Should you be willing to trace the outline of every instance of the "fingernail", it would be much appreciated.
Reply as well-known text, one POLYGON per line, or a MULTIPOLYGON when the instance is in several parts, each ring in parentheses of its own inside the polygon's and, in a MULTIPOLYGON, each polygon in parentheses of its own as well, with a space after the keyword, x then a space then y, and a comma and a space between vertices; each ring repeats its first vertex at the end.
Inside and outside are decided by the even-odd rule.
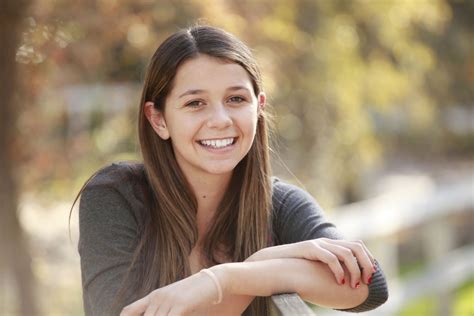
POLYGON ((368 283, 366 284, 371 284, 372 280, 372 276, 371 275, 368 279, 368 283))
POLYGON ((360 282, 357 282, 355 286, 355 288, 360 288, 360 282))

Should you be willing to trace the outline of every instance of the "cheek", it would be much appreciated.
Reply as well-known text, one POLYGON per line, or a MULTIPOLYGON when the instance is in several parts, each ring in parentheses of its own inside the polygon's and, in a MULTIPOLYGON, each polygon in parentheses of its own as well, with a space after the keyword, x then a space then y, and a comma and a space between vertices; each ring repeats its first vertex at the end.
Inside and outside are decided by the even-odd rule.
POLYGON ((257 112, 252 109, 247 110, 244 116, 243 114, 240 121, 242 129, 253 139, 255 135, 257 127, 257 112))
POLYGON ((186 117, 180 117, 179 120, 173 120, 168 126, 171 138, 176 142, 184 142, 188 141, 195 136, 196 132, 199 128, 199 123, 197 119, 190 118, 186 117))

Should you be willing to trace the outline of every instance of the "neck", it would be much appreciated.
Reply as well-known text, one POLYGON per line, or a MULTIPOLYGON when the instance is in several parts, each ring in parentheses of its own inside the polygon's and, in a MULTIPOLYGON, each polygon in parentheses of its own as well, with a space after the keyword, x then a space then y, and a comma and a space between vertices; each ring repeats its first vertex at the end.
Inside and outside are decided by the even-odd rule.
POLYGON ((187 179, 195 195, 198 205, 196 218, 198 230, 199 240, 204 235, 208 227, 209 222, 211 221, 226 191, 230 181, 232 174, 231 172, 225 175, 211 175, 207 174, 206 176, 198 177, 189 177, 187 179))
POLYGON ((224 176, 220 175, 213 175, 206 177, 193 178, 188 180, 193 190, 195 195, 198 202, 198 212, 214 213, 218 204, 224 195, 226 191, 231 177, 230 173, 224 176), (210 209, 206 206, 214 205, 212 204, 216 204, 214 209, 210 209))

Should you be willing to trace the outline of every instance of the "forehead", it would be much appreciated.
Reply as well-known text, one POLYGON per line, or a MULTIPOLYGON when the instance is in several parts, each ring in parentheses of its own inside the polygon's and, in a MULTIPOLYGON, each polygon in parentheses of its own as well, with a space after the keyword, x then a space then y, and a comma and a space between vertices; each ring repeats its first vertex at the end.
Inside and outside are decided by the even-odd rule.
POLYGON ((200 55, 197 57, 186 61, 179 67, 175 77, 171 95, 175 97, 186 90, 193 89, 199 89, 211 91, 225 90, 228 87, 240 85, 246 87, 253 92, 252 83, 250 77, 246 70, 239 64, 206 55, 200 55))

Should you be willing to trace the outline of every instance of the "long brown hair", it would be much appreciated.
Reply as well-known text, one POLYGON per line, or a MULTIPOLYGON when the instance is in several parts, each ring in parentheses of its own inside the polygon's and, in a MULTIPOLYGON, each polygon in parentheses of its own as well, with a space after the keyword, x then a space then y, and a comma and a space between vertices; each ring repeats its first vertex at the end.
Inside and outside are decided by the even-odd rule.
MULTIPOLYGON (((156 109, 164 113, 166 99, 173 86, 174 77, 180 65, 185 61, 204 54, 238 64, 244 68, 250 76, 256 97, 262 90, 261 76, 256 62, 247 46, 234 36, 218 28, 207 26, 195 26, 172 35, 161 44, 152 57, 147 68, 140 104, 138 123, 138 130, 146 177, 150 192, 147 202, 147 211, 140 238, 128 276, 122 286, 122 295, 130 290, 142 297, 155 289, 174 282, 190 275, 189 255, 197 241, 198 236, 196 223, 197 201, 175 158, 170 139, 166 140, 161 139, 152 128, 145 115, 144 108, 145 101, 153 101, 156 109)), ((221 202, 203 243, 208 267, 220 263, 218 254, 224 253, 225 257, 235 262, 243 261, 256 251, 267 246, 270 232, 271 189, 268 145, 268 120, 266 112, 260 110, 255 138, 249 152, 235 168, 228 188, 221 202)), ((255 315, 267 315, 266 299, 257 297, 245 313, 255 315)))

